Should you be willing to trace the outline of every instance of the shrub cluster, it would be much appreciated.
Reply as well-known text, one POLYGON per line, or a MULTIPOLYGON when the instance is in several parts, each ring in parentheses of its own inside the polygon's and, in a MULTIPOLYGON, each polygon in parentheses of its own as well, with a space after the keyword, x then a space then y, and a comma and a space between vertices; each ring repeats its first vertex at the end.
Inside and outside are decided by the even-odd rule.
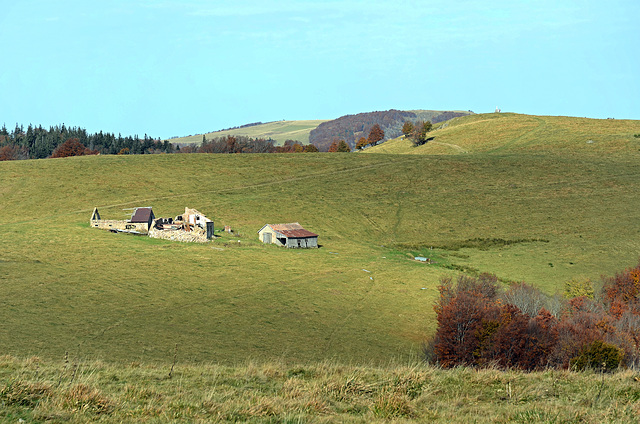
POLYGON ((590 290, 576 290, 576 282, 570 282, 565 293, 579 293, 578 297, 564 298, 547 296, 535 288, 524 283, 513 284, 507 291, 500 291, 495 275, 483 274, 477 277, 460 276, 455 284, 450 278, 443 279, 439 287, 440 296, 434 307, 437 317, 437 332, 426 348, 427 356, 446 368, 460 365, 475 366, 493 366, 526 370, 536 370, 550 367, 577 369, 592 368, 607 371, 623 366, 636 369, 640 364, 640 265, 604 279, 602 289, 595 297, 590 290))

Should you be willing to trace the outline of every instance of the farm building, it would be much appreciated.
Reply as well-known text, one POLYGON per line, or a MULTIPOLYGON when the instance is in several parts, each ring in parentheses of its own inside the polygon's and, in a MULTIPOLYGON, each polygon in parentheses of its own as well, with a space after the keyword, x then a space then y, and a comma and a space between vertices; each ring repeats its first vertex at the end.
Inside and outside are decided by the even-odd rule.
POLYGON ((214 237, 214 222, 199 211, 185 207, 185 212, 181 215, 171 218, 159 218, 154 221, 148 235, 153 238, 159 238, 177 241, 192 242, 206 242, 214 237))
POLYGON ((268 224, 262 227, 258 232, 260 241, 267 244, 274 244, 290 248, 318 248, 318 235, 311 232, 303 228, 298 222, 295 223, 281 224, 268 224))
POLYGON ((156 218, 151 207, 137 207, 129 220, 102 220, 97 208, 93 212, 90 219, 91 226, 95 228, 107 229, 113 232, 125 232, 137 234, 145 234, 150 237, 187 242, 207 242, 214 237, 214 222, 196 209, 185 208, 185 213, 174 218, 156 218))
POLYGON ((90 219, 90 224, 92 227, 109 230, 113 232, 125 232, 147 234, 155 218, 151 207, 139 207, 134 209, 130 220, 102 220, 97 208, 95 208, 90 219))

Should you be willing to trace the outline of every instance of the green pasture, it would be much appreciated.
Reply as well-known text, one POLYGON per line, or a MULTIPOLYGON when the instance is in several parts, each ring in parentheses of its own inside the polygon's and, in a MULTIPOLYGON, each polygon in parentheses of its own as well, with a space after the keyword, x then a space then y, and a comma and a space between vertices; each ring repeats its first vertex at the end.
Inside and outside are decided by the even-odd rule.
POLYGON ((496 273, 504 282, 525 280, 553 294, 570 278, 598 278, 637 263, 640 249, 640 172, 635 151, 628 154, 582 155, 503 153, 444 156, 419 155, 295 154, 96 156, 0 163, 0 321, 0 343, 5 354, 61 358, 66 350, 77 356, 112 361, 168 361, 178 344, 183 361, 235 363, 249 359, 306 362, 326 359, 354 363, 379 363, 417 357, 422 341, 435 331, 432 306, 440 277, 463 271, 496 273), (134 206, 153 206, 156 216, 177 216, 187 206, 196 208, 213 219, 220 238, 208 244, 185 244, 90 229, 88 221, 95 205, 105 219, 125 219, 134 206), (288 250, 257 242, 257 231, 266 223, 297 222, 319 235, 320 250, 288 250), (432 257, 434 264, 415 262, 412 255, 432 257), (233 227, 235 235, 219 232, 224 225, 233 227))
MULTIPOLYGON (((309 132, 327 120, 297 120, 293 121, 278 121, 247 127, 213 132, 205 134, 207 140, 230 135, 241 136, 245 136, 253 138, 262 138, 275 140, 277 145, 282 145, 287 139, 296 140, 305 144, 309 144, 309 132)), ((170 142, 176 144, 200 144, 202 141, 202 134, 171 139, 170 142)))
POLYGON ((435 125, 428 142, 416 148, 410 140, 401 137, 364 150, 369 153, 432 155, 441 154, 445 155, 475 153, 536 153, 551 152, 562 155, 579 155, 626 154, 640 152, 640 139, 633 136, 640 133, 640 120, 595 119, 553 116, 537 116, 508 113, 493 113, 466 116, 453 119, 442 124, 435 125))

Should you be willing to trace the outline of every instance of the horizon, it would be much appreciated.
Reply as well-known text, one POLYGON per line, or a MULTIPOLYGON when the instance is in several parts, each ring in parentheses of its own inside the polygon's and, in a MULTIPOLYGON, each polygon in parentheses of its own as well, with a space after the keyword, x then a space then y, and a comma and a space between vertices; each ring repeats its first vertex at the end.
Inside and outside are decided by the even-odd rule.
POLYGON ((108 4, 90 5, 73 0, 58 4, 32 0, 8 5, 0 23, 0 37, 6 46, 5 58, 12 58, 14 65, 2 67, 0 77, 5 101, 0 109, 0 119, 10 131, 15 123, 47 127, 61 124, 117 134, 148 136, 164 139, 211 132, 249 123, 325 119, 378 110, 470 110, 476 113, 494 112, 496 106, 504 111, 532 115, 585 117, 596 119, 640 119, 640 59, 632 53, 640 33, 633 17, 640 15, 640 3, 619 0, 604 4, 590 0, 579 6, 571 1, 545 1, 522 5, 500 0, 489 10, 478 0, 442 5, 432 1, 378 2, 322 0, 305 2, 286 0, 263 2, 244 0, 229 6, 216 6, 206 1, 113 1, 108 4))

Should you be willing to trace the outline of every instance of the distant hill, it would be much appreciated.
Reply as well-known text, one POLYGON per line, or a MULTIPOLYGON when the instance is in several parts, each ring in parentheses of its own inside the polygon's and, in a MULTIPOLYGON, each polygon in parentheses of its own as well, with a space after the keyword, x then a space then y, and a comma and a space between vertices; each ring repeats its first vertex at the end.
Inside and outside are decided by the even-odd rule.
POLYGON ((637 152, 640 147, 640 139, 634 136, 640 132, 640 120, 593 119, 557 116, 538 116, 509 113, 488 113, 455 118, 443 124, 434 126, 427 143, 417 147, 409 140, 401 136, 363 151, 369 153, 414 154, 443 154, 523 152, 553 152, 570 154, 575 153, 590 153, 597 154, 630 151, 637 152))
MULTIPOLYGON (((348 115, 332 120, 296 120, 246 124, 238 127, 212 132, 204 133, 207 140, 228 135, 244 136, 274 140, 276 145, 282 145, 287 139, 296 140, 304 144, 314 143, 320 150, 327 151, 334 138, 344 139, 353 148, 357 139, 363 136, 367 136, 372 126, 377 123, 385 130, 385 139, 395 138, 401 134, 401 129, 405 120, 415 121, 419 120, 430 121, 434 124, 471 113, 458 111, 448 112, 423 110, 401 111, 392 109, 388 111, 359 113, 354 115, 348 115)), ((203 133, 188 136, 169 139, 170 143, 184 145, 195 144, 199 145, 202 141, 203 133)))
MULTIPOLYGON (((296 140, 308 145, 310 131, 327 120, 296 120, 294 121, 278 121, 266 123, 255 123, 245 125, 235 128, 212 132, 204 134, 207 140, 228 135, 239 135, 257 138, 273 139, 277 145, 281 145, 288 139, 296 140)), ((201 143, 203 134, 194 135, 170 139, 170 143, 184 145, 201 143)))
POLYGON ((315 145, 322 151, 326 151, 335 139, 344 139, 352 149, 360 137, 367 137, 372 127, 376 124, 380 125, 385 133, 385 140, 401 136, 403 123, 407 120, 414 122, 421 120, 430 121, 435 124, 457 117, 471 114, 473 112, 451 111, 441 111, 425 110, 403 111, 391 109, 387 111, 370 112, 344 116, 334 120, 324 122, 310 132, 308 141, 315 145))

